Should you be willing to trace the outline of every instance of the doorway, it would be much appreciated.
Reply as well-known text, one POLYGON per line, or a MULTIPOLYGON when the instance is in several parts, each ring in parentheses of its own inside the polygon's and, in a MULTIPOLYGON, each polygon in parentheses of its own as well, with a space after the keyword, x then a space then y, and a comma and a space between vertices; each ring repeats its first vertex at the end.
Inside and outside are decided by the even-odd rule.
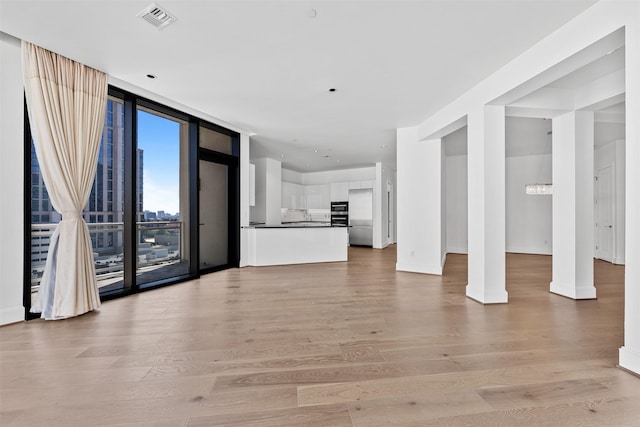
POLYGON ((198 155, 198 268, 200 274, 207 273, 233 267, 239 267, 239 168, 237 135, 226 133, 216 128, 200 127, 200 133, 198 155))

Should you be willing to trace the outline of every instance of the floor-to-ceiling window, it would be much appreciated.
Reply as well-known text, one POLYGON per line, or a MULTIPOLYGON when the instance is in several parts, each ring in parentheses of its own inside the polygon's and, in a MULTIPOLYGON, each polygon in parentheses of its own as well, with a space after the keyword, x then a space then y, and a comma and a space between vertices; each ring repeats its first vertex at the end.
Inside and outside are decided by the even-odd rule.
MULTIPOLYGON (((201 273, 237 266, 239 249, 239 199, 238 172, 239 139, 237 133, 114 88, 110 88, 104 127, 92 190, 82 215, 89 228, 101 297, 129 294, 139 290, 195 277, 201 273), (209 225, 198 226, 199 217, 209 225)), ((30 167, 27 172, 26 221, 31 239, 30 252, 25 270, 25 302, 27 306, 35 297, 46 261, 50 237, 61 217, 51 205, 31 137, 27 131, 30 167)))
POLYGON ((183 246, 183 218, 188 212, 180 212, 181 198, 188 197, 188 192, 181 192, 180 179, 180 160, 182 144, 188 144, 185 129, 189 126, 187 122, 148 108, 137 107, 137 143, 136 158, 137 184, 136 199, 137 235, 137 259, 136 280, 139 285, 189 274, 189 257, 183 246))
MULTIPOLYGON (((83 217, 89 228, 99 288, 103 291, 122 289, 123 263, 123 205, 124 201, 123 160, 123 105, 121 100, 113 97, 108 97, 104 127, 99 150, 95 176, 88 201, 83 210, 83 217)), ((47 256, 50 237, 62 216, 53 208, 48 195, 47 189, 41 173, 33 142, 31 140, 31 249, 30 290, 33 300, 39 286, 47 256)))

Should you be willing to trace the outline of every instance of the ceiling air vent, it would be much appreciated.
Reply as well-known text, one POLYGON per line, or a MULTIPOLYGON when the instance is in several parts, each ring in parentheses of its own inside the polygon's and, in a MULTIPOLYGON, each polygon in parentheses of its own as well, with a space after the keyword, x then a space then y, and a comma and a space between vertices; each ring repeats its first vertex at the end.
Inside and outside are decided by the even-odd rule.
POLYGON ((136 15, 140 17, 151 24, 156 28, 161 29, 167 26, 171 23, 177 20, 177 18, 167 11, 156 4, 154 2, 136 15))

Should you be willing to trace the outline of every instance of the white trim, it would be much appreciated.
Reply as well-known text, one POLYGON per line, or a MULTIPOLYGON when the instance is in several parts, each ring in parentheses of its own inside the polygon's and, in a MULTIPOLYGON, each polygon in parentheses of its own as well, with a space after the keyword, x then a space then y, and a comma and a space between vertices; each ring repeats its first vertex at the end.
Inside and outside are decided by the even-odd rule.
POLYGON ((596 299, 596 288, 592 285, 573 286, 564 284, 560 284, 556 282, 552 281, 550 284, 550 292, 569 298, 577 300, 584 299, 596 299))
POLYGON ((468 253, 468 248, 458 247, 449 247, 451 248, 447 248, 447 253, 454 254, 462 254, 467 255, 468 253))
POLYGON ((552 255, 552 249, 545 247, 520 247, 514 246, 516 247, 507 247, 506 250, 507 253, 525 254, 540 255, 552 255))
POLYGON ((12 307, 0 309, 0 325, 5 325, 20 322, 25 320, 25 310, 23 306, 18 306, 16 307, 12 307))
POLYGON ((396 263, 396 270, 399 271, 418 273, 425 274, 438 275, 442 276, 442 267, 433 265, 413 265, 400 263, 396 263))
POLYGON ((467 285, 466 290, 466 296, 471 299, 483 304, 497 304, 508 303, 508 292, 505 290, 500 290, 492 292, 484 293, 474 293, 473 290, 482 290, 486 287, 478 286, 467 285))

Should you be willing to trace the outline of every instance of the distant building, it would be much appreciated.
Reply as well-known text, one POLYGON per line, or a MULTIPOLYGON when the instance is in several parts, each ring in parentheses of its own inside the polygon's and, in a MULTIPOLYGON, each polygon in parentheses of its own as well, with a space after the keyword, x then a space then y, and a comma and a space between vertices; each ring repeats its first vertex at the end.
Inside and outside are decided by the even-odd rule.
MULTIPOLYGON (((96 168, 96 173, 87 204, 83 210, 83 218, 88 223, 122 223, 124 219, 124 147, 123 104, 112 100, 107 100, 105 121, 96 168)), ((44 183, 34 148, 32 143, 31 168, 31 224, 48 224, 60 222, 61 217, 52 206, 44 183)), ((117 231, 109 231, 112 227, 106 226, 104 231, 91 233, 92 246, 96 254, 122 253, 123 239, 122 227, 117 231)), ((143 204, 143 149, 137 149, 136 154, 137 168, 136 197, 136 217, 138 221, 144 221, 143 204)), ((49 236, 38 237, 35 232, 32 238, 32 264, 43 264, 46 260, 49 243, 49 236)))

